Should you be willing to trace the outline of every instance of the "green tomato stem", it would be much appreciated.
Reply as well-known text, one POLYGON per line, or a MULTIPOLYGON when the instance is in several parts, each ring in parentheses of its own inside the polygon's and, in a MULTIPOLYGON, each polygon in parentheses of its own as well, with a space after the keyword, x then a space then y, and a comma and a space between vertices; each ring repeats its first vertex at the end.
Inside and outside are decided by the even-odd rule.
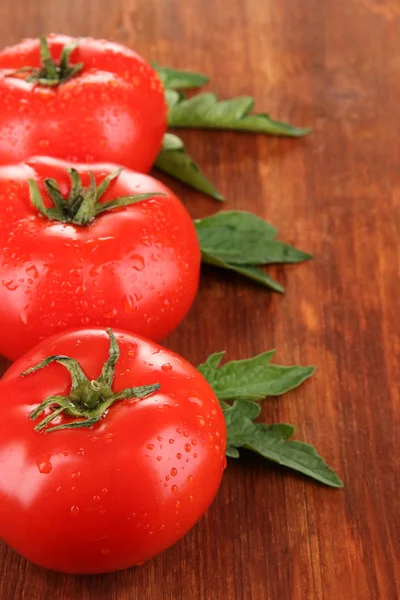
POLYGON ((122 167, 110 174, 97 186, 93 172, 90 172, 90 184, 87 188, 83 187, 79 174, 74 168, 69 168, 68 172, 71 182, 71 190, 67 198, 63 197, 57 183, 54 179, 49 178, 44 181, 46 191, 52 201, 54 206, 50 208, 46 208, 36 180, 28 179, 31 203, 40 213, 48 219, 81 226, 89 226, 97 216, 104 212, 129 205, 158 196, 166 195, 161 193, 141 193, 115 198, 107 202, 100 202, 101 198, 109 187, 111 182, 118 177, 122 170, 122 167))
POLYGON ((48 357, 35 366, 30 368, 21 374, 23 378, 55 362, 64 366, 69 372, 71 376, 71 390, 67 396, 51 396, 47 398, 28 415, 34 421, 47 410, 51 410, 35 427, 36 432, 46 431, 47 433, 58 430, 86 427, 90 427, 101 419, 109 408, 116 402, 131 398, 143 398, 155 392, 160 388, 160 384, 156 383, 150 385, 127 388, 117 393, 113 393, 112 386, 115 373, 115 367, 120 354, 118 343, 111 329, 107 329, 110 340, 109 357, 103 366, 100 376, 95 380, 89 380, 76 360, 66 356, 56 355, 48 357), (68 417, 80 419, 51 427, 47 426, 63 413, 68 417))

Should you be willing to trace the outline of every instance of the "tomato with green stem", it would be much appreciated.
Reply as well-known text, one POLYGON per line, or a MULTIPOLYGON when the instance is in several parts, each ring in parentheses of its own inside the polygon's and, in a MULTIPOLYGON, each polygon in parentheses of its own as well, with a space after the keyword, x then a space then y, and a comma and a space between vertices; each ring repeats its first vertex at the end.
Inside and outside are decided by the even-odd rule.
POLYGON ((142 338, 127 333, 101 329, 87 329, 68 332, 51 337, 13 364, 1 382, 0 425, 0 537, 19 553, 40 566, 69 573, 101 573, 130 567, 150 558, 171 545, 185 534, 205 512, 217 492, 226 462, 225 455, 226 433, 223 414, 213 390, 197 370, 176 354, 142 338))
POLYGON ((71 169, 67 162, 38 156, 16 166, 0 167, 0 332, 0 353, 13 361, 41 340, 58 331, 81 326, 109 326, 122 328, 158 341, 174 329, 186 315, 197 292, 201 259, 197 234, 189 214, 175 195, 153 178, 111 164, 77 165, 71 169))
POLYGON ((0 52, 0 164, 18 162, 36 154, 50 153, 54 157, 76 162, 114 162, 141 172, 148 172, 158 154, 166 128, 167 110, 163 87, 155 70, 135 52, 119 44, 87 37, 81 38, 53 34, 46 38, 25 40, 0 52))

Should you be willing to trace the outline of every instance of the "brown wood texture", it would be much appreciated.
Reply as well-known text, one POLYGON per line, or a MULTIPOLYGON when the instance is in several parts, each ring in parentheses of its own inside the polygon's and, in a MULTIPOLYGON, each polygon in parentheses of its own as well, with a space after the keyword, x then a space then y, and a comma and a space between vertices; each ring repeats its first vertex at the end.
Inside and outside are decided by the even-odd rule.
MULTIPOLYGON (((204 269, 199 295, 188 318, 165 343, 197 365, 209 352, 227 349, 229 358, 244 358, 276 346, 279 363, 316 364, 318 374, 295 392, 264 404, 265 420, 296 423, 298 437, 314 444, 345 480, 345 491, 333 491, 249 457, 229 465, 221 489, 209 512, 181 542, 142 567, 106 576, 86 577, 66 576, 38 569, 0 544, 0 600, 92 600, 395 600, 400 597, 400 443, 399 362, 400 184, 399 147, 400 131, 400 8, 397 0, 123 0, 2 0, 0 7, 1 43, 11 44, 23 37, 53 31, 110 38, 134 48, 146 57, 163 64, 202 71, 212 76, 212 89, 224 98, 246 93, 255 96, 258 108, 280 119, 315 127, 312 135, 303 141, 233 133, 191 132, 183 135, 193 155, 227 198, 227 207, 251 210, 273 222, 284 239, 316 254, 313 263, 270 270, 288 290, 283 297, 211 269, 204 269)), ((217 203, 174 183, 170 185, 181 194, 193 216, 209 214, 219 208, 217 203)))

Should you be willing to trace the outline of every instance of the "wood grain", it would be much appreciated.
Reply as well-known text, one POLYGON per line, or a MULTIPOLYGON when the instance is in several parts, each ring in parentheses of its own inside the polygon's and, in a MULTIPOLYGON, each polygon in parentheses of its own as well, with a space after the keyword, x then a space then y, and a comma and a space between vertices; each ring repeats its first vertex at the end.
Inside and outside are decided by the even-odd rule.
MULTIPOLYGON (((314 127, 314 134, 304 141, 235 134, 187 133, 184 137, 193 154, 229 200, 227 206, 252 210, 276 224, 284 239, 316 254, 312 264, 270 270, 288 289, 284 298, 210 269, 204 271, 200 292, 189 317, 165 343, 196 364, 211 352, 226 348, 231 358, 243 358, 276 346, 280 363, 316 364, 317 375, 294 393, 265 404, 264 419, 297 423, 298 437, 313 443, 344 478, 346 490, 335 492, 273 468, 252 457, 230 464, 217 498, 209 512, 183 541, 143 567, 100 577, 70 577, 41 570, 23 560, 4 545, 0 545, 0 600, 144 599, 161 600, 395 600, 400 597, 400 412, 399 389, 400 371, 399 298, 400 180, 399 157, 400 121, 400 10, 397 0, 207 0, 90 0, 19 0, 2 0, 0 7, 1 42, 8 45, 23 37, 53 31, 115 39, 164 64, 203 71, 213 76, 212 88, 224 98, 239 94, 255 95, 258 107, 281 119, 314 127)), ((217 204, 177 184, 172 186, 181 194, 193 216, 203 216, 217 209, 217 204)))

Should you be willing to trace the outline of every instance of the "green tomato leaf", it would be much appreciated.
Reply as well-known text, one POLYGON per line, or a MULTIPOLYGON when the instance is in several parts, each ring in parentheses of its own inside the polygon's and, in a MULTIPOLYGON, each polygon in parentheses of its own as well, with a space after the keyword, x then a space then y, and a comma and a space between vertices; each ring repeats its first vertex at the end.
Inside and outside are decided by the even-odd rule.
POLYGON ((213 185, 204 175, 198 166, 186 151, 182 140, 175 135, 167 133, 164 137, 162 148, 155 162, 155 166, 173 177, 202 192, 210 196, 219 201, 223 201, 223 197, 216 189, 213 185))
MULTIPOLYGON (((230 362, 219 367, 224 353, 212 354, 198 369, 211 386, 220 401, 230 401, 238 399, 244 399, 254 401, 262 400, 267 396, 278 396, 298 386, 311 376, 315 372, 315 367, 288 366, 271 365, 270 362, 275 353, 274 350, 259 355, 254 358, 230 362)), ((250 418, 256 418, 258 415, 250 418)))
POLYGON ((233 405, 224 411, 227 428, 228 442, 227 455, 234 458, 239 458, 238 448, 243 448, 251 450, 269 460, 292 469, 329 486, 338 488, 343 487, 343 483, 338 476, 317 452, 314 447, 306 443, 290 439, 294 432, 294 427, 287 424, 280 424, 270 425, 253 422, 255 412, 253 408, 254 403, 243 400, 236 400, 233 405))
POLYGON ((311 259, 310 255, 282 242, 275 240, 277 230, 271 225, 255 215, 245 211, 221 211, 212 216, 196 220, 195 224, 202 251, 223 261, 236 264, 261 264, 296 263, 311 259))
POLYGON ((165 89, 192 89, 201 87, 207 83, 209 79, 206 75, 185 70, 178 70, 167 67, 163 67, 154 62, 152 65, 157 72, 163 84, 165 89))
POLYGON ((282 122, 274 121, 266 113, 250 114, 254 106, 254 100, 249 96, 238 97, 230 100, 218 101, 214 93, 203 93, 188 99, 176 97, 169 102, 169 109, 168 123, 170 127, 223 129, 228 130, 235 130, 273 135, 300 137, 311 133, 311 128, 298 128, 282 122))
POLYGON ((217 258, 202 251, 202 261, 203 263, 233 271, 264 286, 277 292, 282 293, 286 290, 276 282, 261 269, 254 265, 241 266, 227 263, 218 259, 217 258))
POLYGON ((264 265, 282 263, 296 263, 311 259, 311 255, 275 239, 277 231, 273 226, 253 214, 243 211, 221 211, 215 215, 194 221, 200 244, 203 262, 209 264, 234 271, 278 292, 283 292, 284 288, 277 283, 256 265, 264 265))

